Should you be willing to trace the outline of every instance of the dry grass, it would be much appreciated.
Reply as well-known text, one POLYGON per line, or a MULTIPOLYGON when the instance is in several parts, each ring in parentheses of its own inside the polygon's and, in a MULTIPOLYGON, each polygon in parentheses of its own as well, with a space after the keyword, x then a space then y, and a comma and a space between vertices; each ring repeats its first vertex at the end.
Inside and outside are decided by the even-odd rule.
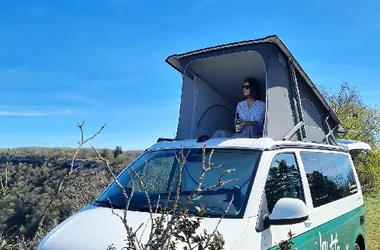
POLYGON ((366 219, 366 229, 368 249, 373 250, 380 250, 380 192, 378 192, 370 195, 366 195, 365 199, 366 219))

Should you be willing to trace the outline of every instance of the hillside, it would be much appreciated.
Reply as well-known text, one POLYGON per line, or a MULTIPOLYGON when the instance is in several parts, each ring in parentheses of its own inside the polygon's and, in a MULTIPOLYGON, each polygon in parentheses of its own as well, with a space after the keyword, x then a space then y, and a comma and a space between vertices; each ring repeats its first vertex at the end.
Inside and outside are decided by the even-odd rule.
MULTIPOLYGON (((9 241, 14 240, 19 236, 23 235, 28 241, 36 235, 38 226, 49 203, 51 206, 45 217, 44 222, 38 235, 42 235, 65 219, 84 205, 98 196, 111 181, 111 177, 107 172, 103 164, 93 159, 96 155, 92 149, 82 149, 74 163, 74 170, 68 180, 63 184, 62 195, 57 198, 57 189, 62 179, 70 171, 72 159, 75 149, 59 148, 17 148, 9 151, 5 150, 0 150, 0 163, 3 169, 7 166, 7 186, 6 195, 0 199, 0 231, 3 237, 9 241)), ((99 152, 111 159, 111 167, 116 175, 141 152, 137 151, 131 151, 122 153, 115 159, 111 150, 103 149, 99 152)))

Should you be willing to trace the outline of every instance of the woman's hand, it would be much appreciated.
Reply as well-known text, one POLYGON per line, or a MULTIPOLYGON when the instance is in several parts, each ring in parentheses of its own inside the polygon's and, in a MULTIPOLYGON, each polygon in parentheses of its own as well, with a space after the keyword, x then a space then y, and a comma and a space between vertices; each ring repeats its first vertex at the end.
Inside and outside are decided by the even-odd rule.
POLYGON ((245 121, 241 119, 239 119, 238 122, 239 125, 242 126, 247 126, 245 125, 252 126, 257 126, 258 124, 258 122, 256 121, 245 121))
POLYGON ((237 119, 239 120, 237 121, 240 126, 245 126, 245 121, 241 119, 237 119))

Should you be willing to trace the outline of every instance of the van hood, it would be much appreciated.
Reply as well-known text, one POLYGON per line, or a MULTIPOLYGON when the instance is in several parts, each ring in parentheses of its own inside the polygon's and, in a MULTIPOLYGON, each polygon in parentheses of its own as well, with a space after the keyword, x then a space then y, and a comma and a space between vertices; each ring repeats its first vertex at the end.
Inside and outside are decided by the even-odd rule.
MULTIPOLYGON (((126 246, 126 241, 127 235, 126 230, 121 220, 116 214, 123 216, 123 211, 114 209, 114 215, 111 208, 99 207, 92 205, 87 205, 81 210, 64 221, 47 234, 40 243, 37 250, 81 250, 85 249, 98 250, 105 250, 111 245, 117 249, 121 249, 126 246)), ((218 231, 223 235, 225 242, 225 249, 229 249, 241 238, 245 231, 247 226, 247 220, 243 219, 223 219, 218 227, 218 231), (233 233, 230 232, 233 227, 233 233)), ((150 217, 148 212, 128 211, 127 217, 129 226, 136 230, 144 222, 144 226, 139 230, 140 233, 148 222, 148 225, 143 238, 143 243, 150 234, 150 217)), ((201 233, 205 229, 210 233, 213 231, 219 220, 218 218, 206 218, 200 222, 202 227, 201 233)))

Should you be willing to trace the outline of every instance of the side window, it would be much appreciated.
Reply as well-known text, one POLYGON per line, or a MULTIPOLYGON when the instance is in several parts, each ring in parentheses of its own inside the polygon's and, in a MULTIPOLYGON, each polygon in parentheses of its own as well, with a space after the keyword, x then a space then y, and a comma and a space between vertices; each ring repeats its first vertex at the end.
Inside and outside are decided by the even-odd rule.
POLYGON ((337 154, 336 153, 335 162, 337 169, 337 173, 338 171, 337 177, 340 181, 340 184, 342 188, 343 193, 343 197, 346 197, 351 195, 352 194, 356 194, 358 191, 357 185, 353 168, 348 156, 343 154, 337 154))
POLYGON ((265 189, 268 211, 271 213, 274 206, 277 201, 282 198, 297 198, 305 201, 303 187, 298 165, 294 153, 281 153, 276 155, 272 161, 271 164, 266 182, 265 189))
POLYGON ((352 166, 348 156, 344 154, 313 152, 301 152, 301 157, 304 165, 308 180, 312 197, 314 207, 318 207, 331 202, 341 199, 357 192, 357 184, 352 166))

